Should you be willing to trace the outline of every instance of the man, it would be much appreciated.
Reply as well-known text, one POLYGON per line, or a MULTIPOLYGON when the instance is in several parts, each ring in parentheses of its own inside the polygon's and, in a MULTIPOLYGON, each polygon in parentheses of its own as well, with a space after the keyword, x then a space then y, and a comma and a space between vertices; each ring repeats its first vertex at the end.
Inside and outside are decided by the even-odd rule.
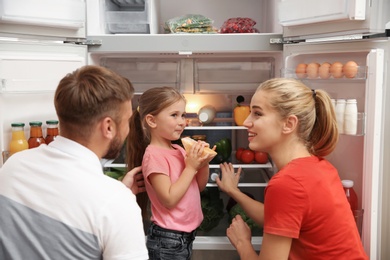
POLYGON ((139 167, 130 171, 124 179, 122 183, 103 174, 100 158, 115 158, 119 153, 129 130, 129 120, 132 114, 132 100, 134 89, 128 80, 105 68, 96 66, 85 66, 62 78, 55 93, 54 102, 60 125, 60 135, 50 144, 16 153, 10 157, 0 170, 0 259, 148 259, 140 208, 137 204, 134 194, 145 191, 142 180, 138 177, 139 167))

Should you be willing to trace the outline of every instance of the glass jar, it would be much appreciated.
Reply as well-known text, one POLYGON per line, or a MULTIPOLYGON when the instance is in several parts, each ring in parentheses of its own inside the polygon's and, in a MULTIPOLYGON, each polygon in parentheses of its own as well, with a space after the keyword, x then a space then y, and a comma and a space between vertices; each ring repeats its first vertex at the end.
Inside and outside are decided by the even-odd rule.
POLYGON ((45 143, 48 144, 54 140, 59 134, 58 123, 59 123, 58 120, 48 120, 46 121, 47 127, 47 133, 45 139, 45 143))
POLYGON ((25 136, 24 128, 25 124, 17 122, 18 123, 11 123, 12 131, 12 138, 10 142, 9 147, 10 156, 15 153, 29 148, 27 140, 25 136))
POLYGON ((37 147, 42 144, 45 144, 45 139, 43 138, 42 127, 42 122, 38 121, 33 121, 29 123, 30 127, 30 136, 28 140, 29 149, 37 147))
POLYGON ((357 133, 358 110, 357 105, 357 100, 355 99, 347 99, 345 108, 344 119, 344 132, 345 134, 356 135, 357 133))

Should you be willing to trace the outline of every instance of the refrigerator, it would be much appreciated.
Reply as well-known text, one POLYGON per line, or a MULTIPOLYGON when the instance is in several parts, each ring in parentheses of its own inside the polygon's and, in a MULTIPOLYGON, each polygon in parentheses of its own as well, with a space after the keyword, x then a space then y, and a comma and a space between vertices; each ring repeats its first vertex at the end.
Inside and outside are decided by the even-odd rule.
MULTIPOLYGON (((294 69, 300 64, 355 61, 358 65, 357 75, 352 78, 337 78, 305 77, 300 79, 313 89, 326 89, 333 99, 356 99, 358 107, 358 131, 355 135, 340 134, 340 139, 336 149, 328 158, 338 169, 341 179, 352 179, 359 199, 359 208, 364 209, 362 229, 362 242, 370 259, 390 259, 389 193, 390 178, 387 173, 390 169, 390 95, 389 91, 390 59, 390 2, 385 0, 337 0, 323 1, 283 0, 279 1, 261 0, 248 0, 236 1, 228 0, 198 1, 144 0, 0 0, 0 132, 0 168, 7 158, 12 122, 22 122, 26 124, 25 133, 28 138, 28 122, 56 119, 53 101, 54 91, 60 79, 68 73, 83 65, 92 64, 108 67, 129 78, 137 89, 133 106, 137 106, 137 96, 150 87, 168 85, 178 88, 187 97, 189 122, 185 135, 207 135, 208 142, 213 143, 223 136, 228 136, 232 141, 232 160, 235 168, 242 166, 245 174, 240 186, 260 200, 269 179, 275 170, 271 161, 263 165, 256 164, 244 165, 234 160, 235 150, 247 145, 245 128, 232 124, 232 113, 238 95, 244 96, 246 104, 258 85, 271 77, 298 77, 294 69), (227 19, 233 17, 246 17, 255 20, 259 33, 207 34, 164 33, 164 21, 186 14, 201 14, 212 19, 214 28, 219 29, 227 19), (198 126, 197 113, 202 106, 213 104, 218 112, 214 122, 207 126, 198 126)), ((208 232, 199 232, 194 244, 194 259, 213 259, 219 257, 238 259, 224 232, 228 223, 224 218, 217 227, 208 232)), ((254 233, 253 243, 256 250, 261 250, 261 229, 254 233)), ((104 168, 123 167, 123 163, 115 161, 102 161, 104 168)), ((216 184, 209 180, 208 189, 217 189, 216 184)), ((225 208, 229 199, 220 194, 225 208)), ((210 174, 219 170, 215 165, 210 167, 210 174)))

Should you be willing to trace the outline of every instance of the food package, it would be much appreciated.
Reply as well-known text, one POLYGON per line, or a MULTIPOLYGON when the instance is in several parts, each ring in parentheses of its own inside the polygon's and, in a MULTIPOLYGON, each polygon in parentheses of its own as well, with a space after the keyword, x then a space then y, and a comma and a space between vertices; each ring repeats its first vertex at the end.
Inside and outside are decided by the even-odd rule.
POLYGON ((199 14, 188 14, 182 16, 169 19, 165 23, 165 32, 170 33, 215 33, 218 31, 213 26, 214 21, 209 18, 199 14))
POLYGON ((230 18, 224 22, 219 31, 221 33, 259 33, 258 29, 253 27, 256 25, 256 21, 250 18, 246 18, 239 17, 235 18, 230 18))
MULTIPOLYGON (((197 143, 197 141, 189 137, 185 137, 181 139, 181 141, 187 153, 191 150, 192 146, 197 143)), ((217 155, 217 152, 207 147, 205 147, 203 152, 201 156, 205 156, 207 154, 211 157, 213 157, 217 155)))

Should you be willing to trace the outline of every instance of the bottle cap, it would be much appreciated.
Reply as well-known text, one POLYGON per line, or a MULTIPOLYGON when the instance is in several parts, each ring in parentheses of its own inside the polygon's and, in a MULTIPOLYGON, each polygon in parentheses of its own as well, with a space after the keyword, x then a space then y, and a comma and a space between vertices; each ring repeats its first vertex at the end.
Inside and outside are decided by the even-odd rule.
POLYGON ((341 181, 343 186, 343 187, 348 188, 352 188, 354 184, 353 180, 343 180, 341 181))
POLYGON ((11 127, 23 127, 26 125, 24 123, 20 122, 14 122, 16 123, 11 123, 11 127))
POLYGON ((219 174, 217 173, 212 173, 210 177, 210 178, 212 181, 216 181, 217 177, 219 177, 219 174))
POLYGON ((41 126, 42 124, 42 122, 38 121, 33 121, 28 123, 30 124, 28 125, 33 126, 41 126))
POLYGON ((58 120, 48 120, 47 119, 46 124, 50 124, 53 125, 58 124, 58 120))

